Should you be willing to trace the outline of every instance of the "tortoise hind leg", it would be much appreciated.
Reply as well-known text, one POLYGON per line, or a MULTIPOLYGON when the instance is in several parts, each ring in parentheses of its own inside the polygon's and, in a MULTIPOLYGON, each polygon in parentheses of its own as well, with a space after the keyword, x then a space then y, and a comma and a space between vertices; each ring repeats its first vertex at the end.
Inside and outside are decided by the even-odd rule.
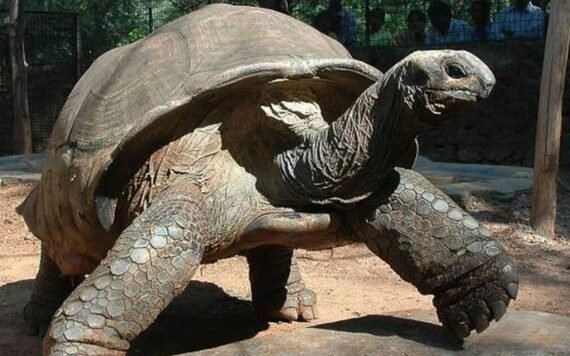
POLYGON ((377 255, 387 262, 405 280, 412 283, 423 294, 433 294, 438 316, 443 325, 461 338, 468 336, 473 329, 481 333, 493 319, 498 320, 503 316, 511 299, 516 299, 518 287, 518 275, 514 264, 501 246, 490 238, 490 233, 421 175, 409 170, 398 168, 392 177, 397 187, 389 197, 368 216, 359 218, 353 227, 357 238, 363 241, 377 255))
POLYGON ((83 276, 62 276, 60 270, 52 259, 46 253, 42 246, 39 270, 35 279, 33 287, 33 291, 29 302, 25 306, 23 312, 24 319, 26 323, 26 331, 28 335, 36 335, 43 336, 45 333, 54 313, 73 290, 83 279, 83 276))
POLYGON ((274 245, 256 247, 249 251, 247 255, 253 302, 256 312, 268 319, 274 319, 290 321, 303 320, 317 319, 316 300, 316 293, 306 288, 301 276, 293 248, 274 245))
POLYGON ((201 260, 208 231, 202 208, 204 204, 199 192, 187 191, 182 192, 169 191, 159 194, 151 205, 124 230, 107 256, 89 277, 75 289, 56 313, 44 341, 44 354, 57 355, 124 355, 129 347, 129 342, 148 327, 175 296, 182 292, 189 282, 201 260))

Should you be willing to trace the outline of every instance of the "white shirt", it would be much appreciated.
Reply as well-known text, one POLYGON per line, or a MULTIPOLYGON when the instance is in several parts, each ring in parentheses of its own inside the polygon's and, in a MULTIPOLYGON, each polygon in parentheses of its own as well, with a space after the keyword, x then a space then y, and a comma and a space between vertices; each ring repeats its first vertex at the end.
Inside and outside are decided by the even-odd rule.
POLYGON ((503 9, 499 12, 491 29, 490 37, 494 40, 501 40, 507 38, 516 38, 529 39, 542 38, 545 33, 545 15, 542 9, 529 2, 525 9, 517 10, 511 6, 503 9))

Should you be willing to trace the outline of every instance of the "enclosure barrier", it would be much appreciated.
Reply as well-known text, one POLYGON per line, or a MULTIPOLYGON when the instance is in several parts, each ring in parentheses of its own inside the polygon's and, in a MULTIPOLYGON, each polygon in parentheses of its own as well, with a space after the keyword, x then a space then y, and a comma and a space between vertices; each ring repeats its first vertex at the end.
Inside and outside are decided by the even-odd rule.
MULTIPOLYGON (((296 18, 312 25, 343 43, 358 58, 373 61, 384 49, 402 47, 424 48, 435 47, 452 47, 513 39, 540 39, 544 37, 547 15, 535 5, 525 16, 518 18, 508 11, 510 1, 458 0, 433 1, 423 0, 343 0, 340 11, 333 11, 330 0, 235 0, 228 3, 256 6, 262 5, 281 9, 296 18), (443 35, 431 24, 442 18, 450 17, 447 35, 443 35)), ((109 49, 136 41, 168 22, 207 4, 222 1, 178 0, 119 0, 115 1, 65 2, 64 8, 45 8, 50 2, 27 2, 28 5, 44 3, 44 8, 30 8, 25 13, 25 46, 29 69, 29 99, 34 151, 41 151, 46 148, 52 126, 69 92, 83 71, 100 55, 109 49)), ((8 11, 0 11, 0 78, 0 155, 12 153, 12 130, 11 77, 7 35, 8 11)), ((7 8, 9 1, 0 0, 0 8, 7 8)), ((546 8, 549 1, 541 1, 539 5, 546 8)))

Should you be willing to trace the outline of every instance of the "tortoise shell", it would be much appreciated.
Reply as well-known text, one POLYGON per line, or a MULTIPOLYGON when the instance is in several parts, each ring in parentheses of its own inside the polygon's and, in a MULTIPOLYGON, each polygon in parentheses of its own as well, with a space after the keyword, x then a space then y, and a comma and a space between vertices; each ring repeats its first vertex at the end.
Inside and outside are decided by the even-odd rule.
POLYGON ((382 75, 378 70, 353 58, 342 45, 306 24, 284 14, 261 8, 215 4, 189 14, 162 27, 140 41, 111 50, 95 61, 75 86, 62 110, 53 130, 48 151, 48 162, 43 172, 42 181, 20 208, 31 231, 42 240, 46 249, 65 273, 76 273, 75 269, 89 270, 96 266, 117 237, 117 233, 104 229, 97 212, 97 196, 101 189, 118 191, 136 165, 172 139, 172 132, 182 121, 189 132, 200 125, 203 116, 191 114, 209 107, 215 107, 217 102, 237 89, 264 85, 279 80, 300 80, 308 86, 319 83, 315 88, 330 87, 351 99, 342 102, 326 120, 334 120, 357 96, 382 75), (89 260, 70 263, 76 256, 89 260))

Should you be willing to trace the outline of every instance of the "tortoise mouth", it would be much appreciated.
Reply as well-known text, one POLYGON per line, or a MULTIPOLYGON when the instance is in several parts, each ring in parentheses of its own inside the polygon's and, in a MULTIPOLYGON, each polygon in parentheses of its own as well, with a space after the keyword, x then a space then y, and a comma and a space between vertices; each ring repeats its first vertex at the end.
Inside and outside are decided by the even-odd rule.
POLYGON ((431 102, 445 104, 443 105, 458 102, 476 102, 484 97, 480 93, 467 89, 427 89, 426 94, 431 102))
POLYGON ((480 93, 466 89, 426 89, 418 102, 417 109, 418 116, 421 121, 429 126, 439 126, 447 122, 455 116, 453 115, 469 109, 472 105, 476 103, 484 97, 480 93))

